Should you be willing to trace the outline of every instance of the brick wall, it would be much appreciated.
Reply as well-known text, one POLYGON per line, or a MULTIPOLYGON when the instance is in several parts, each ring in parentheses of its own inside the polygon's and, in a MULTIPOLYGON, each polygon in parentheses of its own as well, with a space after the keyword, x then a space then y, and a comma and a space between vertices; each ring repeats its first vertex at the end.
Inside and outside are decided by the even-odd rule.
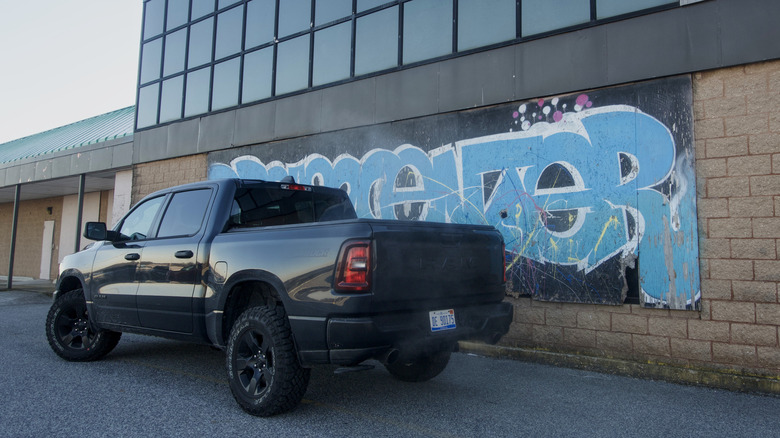
POLYGON ((155 191, 181 184, 203 181, 207 179, 207 154, 196 155, 141 164, 134 166, 133 173, 132 201, 133 205, 139 201, 145 196, 155 191))
POLYGON ((645 309, 638 305, 604 306, 536 302, 527 298, 511 299, 515 306, 515 319, 510 332, 502 341, 502 345, 535 348, 644 362, 667 363, 711 369, 725 369, 760 375, 780 376, 780 304, 778 293, 780 274, 780 115, 774 108, 780 98, 780 60, 693 74, 698 219, 700 247, 702 312, 645 309))
MULTIPOLYGON (((18 217, 14 264, 14 276, 18 276, 38 278, 40 274, 42 241, 44 221, 51 220, 55 221, 53 242, 55 247, 52 251, 52 265, 49 278, 55 278, 58 273, 57 256, 60 233, 63 201, 61 197, 20 202, 18 217), (48 213, 47 207, 52 207, 52 214, 48 213)), ((0 231, 0 275, 8 275, 13 212, 14 204, 13 202, 0 204, 0 224, 3 224, 0 231)))

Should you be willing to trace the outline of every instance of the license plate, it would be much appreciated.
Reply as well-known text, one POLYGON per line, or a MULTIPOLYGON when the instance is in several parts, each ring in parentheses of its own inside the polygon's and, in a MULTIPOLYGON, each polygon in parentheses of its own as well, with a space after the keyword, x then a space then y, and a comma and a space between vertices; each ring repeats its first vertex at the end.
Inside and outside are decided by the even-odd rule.
POLYGON ((444 310, 430 311, 429 313, 431 329, 433 332, 452 329, 456 329, 456 323, 454 313, 454 309, 444 310))

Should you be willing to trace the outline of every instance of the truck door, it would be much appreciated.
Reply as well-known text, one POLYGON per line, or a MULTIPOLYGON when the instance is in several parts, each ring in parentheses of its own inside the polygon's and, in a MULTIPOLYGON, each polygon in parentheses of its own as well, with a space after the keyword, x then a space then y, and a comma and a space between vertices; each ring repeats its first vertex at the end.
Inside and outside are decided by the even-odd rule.
POLYGON ((201 240, 204 234, 206 212, 212 197, 212 188, 174 192, 163 214, 159 228, 154 239, 147 241, 140 263, 137 275, 139 282, 137 294, 138 318, 142 327, 175 332, 191 333, 193 329, 193 298, 196 291, 202 296, 205 288, 202 282, 202 263, 198 260, 205 260, 204 254, 199 254, 201 240))
POLYGON ((151 229, 156 222, 165 197, 161 196, 139 203, 120 223, 116 228, 121 238, 114 242, 103 242, 97 251, 93 266, 93 272, 89 286, 93 312, 98 322, 132 326, 139 326, 136 307, 137 269, 151 229))

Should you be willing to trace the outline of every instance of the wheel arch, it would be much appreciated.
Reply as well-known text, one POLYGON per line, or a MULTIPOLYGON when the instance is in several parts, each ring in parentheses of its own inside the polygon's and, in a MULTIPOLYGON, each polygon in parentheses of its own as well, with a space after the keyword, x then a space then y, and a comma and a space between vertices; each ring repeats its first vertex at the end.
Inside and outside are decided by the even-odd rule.
POLYGON ((285 287, 281 280, 274 275, 262 270, 252 270, 239 272, 230 277, 221 289, 222 293, 216 309, 221 318, 217 321, 214 340, 220 345, 225 345, 230 333, 231 328, 236 319, 248 308, 265 305, 276 306, 286 312, 289 298, 285 292, 285 287))
POLYGON ((80 271, 70 269, 63 272, 58 278, 56 288, 54 294, 54 300, 59 296, 72 292, 79 289, 83 289, 86 297, 89 301, 90 298, 87 294, 86 282, 84 276, 80 271))

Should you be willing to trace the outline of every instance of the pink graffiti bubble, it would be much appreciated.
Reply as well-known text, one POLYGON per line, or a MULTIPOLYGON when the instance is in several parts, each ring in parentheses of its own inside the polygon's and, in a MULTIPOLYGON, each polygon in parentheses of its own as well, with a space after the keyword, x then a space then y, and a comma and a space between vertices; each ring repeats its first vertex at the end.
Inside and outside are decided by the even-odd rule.
POLYGON ((589 100, 586 104, 586 107, 590 108, 590 106, 591 108, 593 103, 590 101, 589 100))
POLYGON ((514 119, 517 119, 519 116, 519 112, 516 111, 512 113, 514 114, 512 115, 514 119))
POLYGON ((544 100, 542 99, 540 99, 537 104, 538 104, 539 108, 540 107, 544 106, 544 100))
POLYGON ((576 99, 576 104, 580 106, 584 106, 588 101, 588 96, 585 94, 580 94, 576 99))
POLYGON ((562 115, 563 115, 561 111, 557 111, 553 114, 553 118, 555 122, 560 122, 562 119, 562 115))

